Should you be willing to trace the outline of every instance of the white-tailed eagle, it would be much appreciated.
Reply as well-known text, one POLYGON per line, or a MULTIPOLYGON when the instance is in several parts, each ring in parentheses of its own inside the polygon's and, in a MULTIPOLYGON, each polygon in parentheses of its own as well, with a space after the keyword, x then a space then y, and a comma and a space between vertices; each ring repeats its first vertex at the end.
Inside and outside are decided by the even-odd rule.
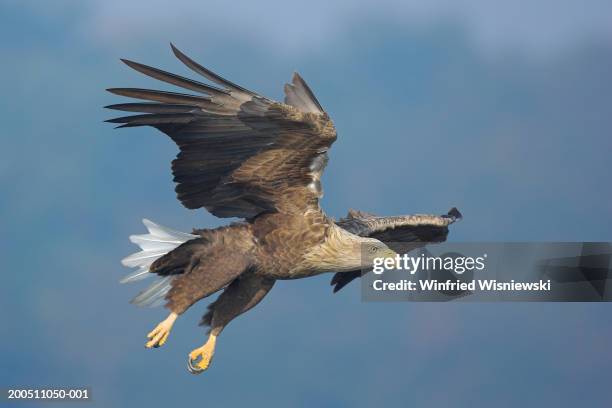
POLYGON ((223 290, 202 319, 202 324, 211 327, 206 344, 190 352, 188 367, 193 374, 208 369, 214 352, 217 337, 231 320, 258 304, 272 288, 276 280, 302 278, 328 272, 335 273, 332 282, 335 292, 355 278, 378 257, 394 257, 397 253, 387 245, 397 241, 414 243, 414 247, 445 240, 449 225, 461 216, 455 208, 443 216, 421 215, 382 217, 354 211, 337 223, 320 209, 319 200, 322 195, 320 179, 328 159, 327 151, 336 139, 336 130, 331 120, 302 78, 296 73, 285 87, 285 103, 276 102, 226 80, 200 65, 172 46, 173 52, 187 67, 216 85, 200 82, 127 60, 122 60, 130 67, 146 75, 185 89, 192 93, 178 93, 145 89, 115 88, 107 90, 115 94, 147 101, 112 105, 106 108, 138 114, 108 120, 123 127, 152 126, 169 136, 181 150, 171 164, 178 198, 188 209, 204 208, 218 217, 239 217, 244 221, 214 229, 196 229, 190 234, 173 231, 144 219, 150 233, 130 237, 143 250, 123 260, 124 265, 138 269, 122 281, 127 282, 155 275, 161 278, 132 301, 140 305, 164 304, 172 313, 148 334, 147 348, 158 347, 164 344, 177 317, 199 300, 223 290))

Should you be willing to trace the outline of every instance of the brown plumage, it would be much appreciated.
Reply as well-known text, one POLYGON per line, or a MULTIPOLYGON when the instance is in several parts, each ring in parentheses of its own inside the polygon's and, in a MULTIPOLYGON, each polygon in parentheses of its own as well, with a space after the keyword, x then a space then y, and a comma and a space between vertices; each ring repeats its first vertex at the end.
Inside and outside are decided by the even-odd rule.
POLYGON ((165 342, 175 319, 197 301, 223 289, 218 299, 210 305, 201 323, 210 326, 210 336, 206 344, 190 353, 189 367, 192 372, 201 372, 210 364, 217 336, 232 319, 256 305, 270 291, 276 279, 295 279, 327 272, 337 272, 332 282, 337 290, 359 275, 354 275, 377 257, 395 256, 395 252, 384 243, 404 238, 420 242, 445 240, 447 226, 457 218, 457 214, 442 216, 377 217, 355 212, 337 223, 325 215, 318 205, 322 193, 320 179, 327 162, 327 151, 336 139, 336 131, 332 122, 302 78, 296 73, 285 87, 285 103, 275 102, 226 80, 198 64, 172 46, 174 54, 190 69, 215 83, 218 87, 196 81, 123 59, 128 66, 146 75, 197 93, 188 94, 129 88, 108 89, 113 94, 150 101, 112 105, 106 108, 141 113, 109 120, 123 127, 152 126, 167 134, 181 149, 172 165, 178 200, 189 209, 204 208, 219 217, 239 217, 245 221, 214 229, 194 230, 192 235, 175 232, 145 221, 151 234, 131 237, 144 251, 123 260, 127 266, 139 266, 141 270, 125 279, 129 282, 155 273, 163 278, 133 300, 138 304, 158 303, 163 297, 172 314, 149 334, 148 347, 157 347, 165 342))

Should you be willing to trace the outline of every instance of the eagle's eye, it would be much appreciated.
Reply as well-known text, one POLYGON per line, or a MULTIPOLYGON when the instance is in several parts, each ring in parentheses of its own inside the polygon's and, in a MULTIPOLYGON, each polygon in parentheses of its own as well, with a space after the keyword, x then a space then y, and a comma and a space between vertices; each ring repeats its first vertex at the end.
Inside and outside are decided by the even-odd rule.
POLYGON ((371 252, 374 253, 378 251, 378 247, 374 246, 372 247, 371 248, 371 252))

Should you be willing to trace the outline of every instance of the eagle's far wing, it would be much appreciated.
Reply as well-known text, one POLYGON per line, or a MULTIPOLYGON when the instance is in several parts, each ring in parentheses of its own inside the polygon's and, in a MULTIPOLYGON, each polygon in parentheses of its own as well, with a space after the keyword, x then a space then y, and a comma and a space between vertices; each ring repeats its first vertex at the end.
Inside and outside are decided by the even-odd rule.
POLYGON ((226 80, 198 64, 172 46, 173 52, 187 67, 218 85, 216 87, 131 61, 123 60, 130 67, 150 77, 193 91, 199 95, 130 88, 115 88, 107 90, 115 94, 153 102, 126 103, 106 106, 111 109, 143 113, 109 120, 113 123, 120 123, 119 127, 152 126, 167 134, 179 147, 180 151, 172 166, 177 195, 184 206, 191 209, 204 208, 219 217, 252 218, 264 212, 279 211, 302 211, 306 208, 317 207, 322 192, 319 180, 327 161, 327 151, 337 137, 333 124, 301 77, 295 73, 291 84, 285 85, 285 103, 275 102, 226 80))
MULTIPOLYGON (((443 242, 447 239, 449 225, 462 218, 461 214, 456 208, 452 208, 447 214, 439 216, 433 215, 413 215, 382 217, 359 211, 350 210, 347 217, 341 219, 335 223, 348 231, 360 236, 374 238, 383 242, 398 253, 405 253, 430 243, 443 242)), ((330 283, 334 288, 334 294, 353 280, 361 276, 361 270, 347 272, 335 273, 330 283)))

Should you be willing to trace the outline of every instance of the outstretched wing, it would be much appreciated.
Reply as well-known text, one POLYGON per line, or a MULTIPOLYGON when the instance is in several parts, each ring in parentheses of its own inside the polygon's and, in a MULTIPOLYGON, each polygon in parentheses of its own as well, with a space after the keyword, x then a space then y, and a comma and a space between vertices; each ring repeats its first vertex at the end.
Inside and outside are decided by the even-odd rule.
MULTIPOLYGON (((448 226, 463 217, 456 208, 452 208, 446 215, 437 216, 433 215, 415 215, 382 217, 359 211, 350 210, 347 216, 335 223, 348 231, 360 236, 374 238, 383 242, 398 253, 406 253, 429 243, 444 242, 448 234, 448 226)), ((334 293, 338 291, 355 279, 361 277, 361 270, 333 274, 331 282, 334 293)))
POLYGON ((198 64, 172 46, 175 56, 192 70, 218 85, 216 87, 127 60, 123 60, 127 65, 148 76, 195 92, 198 95, 132 88, 115 88, 107 90, 115 94, 153 102, 126 103, 106 106, 111 109, 143 113, 109 120, 113 123, 120 123, 119 127, 152 126, 167 134, 180 147, 180 152, 172 164, 177 196, 184 206, 191 209, 204 208, 219 217, 233 217, 252 218, 264 212, 281 211, 301 211, 309 207, 318 207, 318 200, 322 195, 319 179, 327 162, 327 151, 336 138, 335 128, 307 85, 297 73, 293 76, 292 83, 285 86, 285 103, 275 102, 226 80, 198 64))

